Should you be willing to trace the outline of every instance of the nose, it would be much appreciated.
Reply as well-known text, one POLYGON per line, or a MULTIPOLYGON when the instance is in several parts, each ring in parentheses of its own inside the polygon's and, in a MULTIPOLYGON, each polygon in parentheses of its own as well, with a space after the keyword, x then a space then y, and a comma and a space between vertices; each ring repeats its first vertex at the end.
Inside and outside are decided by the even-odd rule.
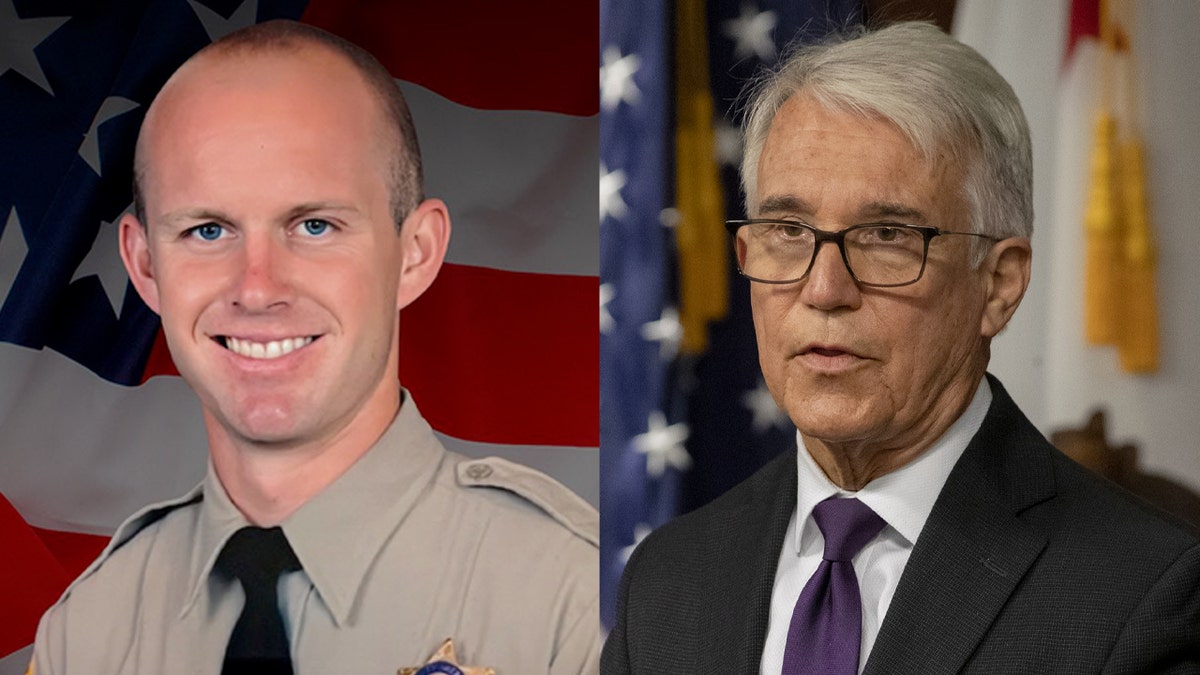
POLYGON ((288 278, 288 253, 285 246, 268 233, 259 233, 244 231, 242 249, 234 271, 235 282, 232 288, 232 305, 248 312, 264 312, 290 303, 292 298, 292 286, 288 278))
POLYGON ((851 274, 836 243, 826 241, 818 248, 807 278, 802 282, 801 301, 814 308, 827 311, 843 308, 855 309, 861 305, 861 289, 851 274))

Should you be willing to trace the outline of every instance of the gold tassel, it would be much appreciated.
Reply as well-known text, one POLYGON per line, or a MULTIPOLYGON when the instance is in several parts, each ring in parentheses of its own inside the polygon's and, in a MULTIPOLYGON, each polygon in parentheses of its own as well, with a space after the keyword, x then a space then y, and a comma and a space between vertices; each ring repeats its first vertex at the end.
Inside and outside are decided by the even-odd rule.
POLYGON ((1121 145, 1121 174, 1126 225, 1122 250, 1125 294, 1121 316, 1122 328, 1118 344, 1121 368, 1130 373, 1154 373, 1159 367, 1159 333, 1156 291, 1156 254, 1150 222, 1145 180, 1144 155, 1141 145, 1132 141, 1121 145))
POLYGON ((1114 158, 1116 130, 1116 122, 1109 113, 1102 111, 1096 117, 1090 171, 1090 184, 1084 217, 1085 231, 1085 269, 1084 294, 1085 338, 1090 345, 1115 344, 1118 330, 1117 322, 1120 291, 1119 274, 1121 230, 1119 193, 1114 189, 1114 158))
POLYGON ((679 216, 675 231, 679 258, 679 311, 683 332, 681 352, 691 354, 702 353, 707 347, 709 322, 724 317, 728 310, 727 252, 730 245, 723 223, 724 204, 718 169, 715 159, 714 107, 709 82, 705 11, 704 3, 694 0, 681 0, 677 4, 676 75, 676 206, 679 216))

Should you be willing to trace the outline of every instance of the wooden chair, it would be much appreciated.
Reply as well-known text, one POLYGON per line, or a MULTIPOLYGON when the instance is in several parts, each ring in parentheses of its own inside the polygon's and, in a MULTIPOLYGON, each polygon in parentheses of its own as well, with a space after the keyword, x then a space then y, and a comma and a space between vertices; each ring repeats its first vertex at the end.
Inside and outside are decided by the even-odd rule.
POLYGON ((1147 502, 1180 518, 1200 534, 1200 496, 1184 485, 1167 477, 1144 472, 1138 465, 1138 448, 1135 444, 1111 445, 1106 436, 1106 418, 1104 410, 1096 410, 1081 428, 1055 430, 1050 437, 1051 443, 1077 462, 1107 478, 1147 502))

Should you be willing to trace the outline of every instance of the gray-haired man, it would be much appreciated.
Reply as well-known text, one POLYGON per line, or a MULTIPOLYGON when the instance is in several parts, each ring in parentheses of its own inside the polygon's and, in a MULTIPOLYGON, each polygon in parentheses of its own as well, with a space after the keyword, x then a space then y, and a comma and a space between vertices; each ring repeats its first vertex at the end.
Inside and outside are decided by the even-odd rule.
POLYGON ((754 91, 747 117, 743 181, 750 220, 729 222, 739 265, 749 284, 760 363, 767 386, 797 427, 798 452, 786 454, 714 503, 664 526, 640 545, 625 568, 614 629, 604 649, 602 673, 991 673, 1024 672, 1134 673, 1200 672, 1200 541, 1070 461, 1046 442, 987 371, 990 343, 1014 314, 1029 283, 1032 229, 1030 140, 1024 117, 1012 89, 978 54, 928 24, 904 23, 798 50, 754 91))

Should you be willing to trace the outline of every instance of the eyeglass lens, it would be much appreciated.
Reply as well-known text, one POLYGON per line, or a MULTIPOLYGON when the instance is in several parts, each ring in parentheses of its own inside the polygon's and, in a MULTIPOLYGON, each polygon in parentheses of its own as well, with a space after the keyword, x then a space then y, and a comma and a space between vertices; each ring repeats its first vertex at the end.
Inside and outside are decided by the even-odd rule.
MULTIPOLYGON (((866 284, 890 285, 911 283, 920 277, 927 248, 925 237, 920 230, 892 225, 870 225, 853 227, 835 235, 832 244, 840 237, 845 260, 855 278, 866 284)), ((739 263, 744 274, 751 278, 769 282, 797 281, 804 277, 810 268, 818 237, 814 230, 804 226, 781 223, 752 223, 740 227, 737 232, 739 263)))

